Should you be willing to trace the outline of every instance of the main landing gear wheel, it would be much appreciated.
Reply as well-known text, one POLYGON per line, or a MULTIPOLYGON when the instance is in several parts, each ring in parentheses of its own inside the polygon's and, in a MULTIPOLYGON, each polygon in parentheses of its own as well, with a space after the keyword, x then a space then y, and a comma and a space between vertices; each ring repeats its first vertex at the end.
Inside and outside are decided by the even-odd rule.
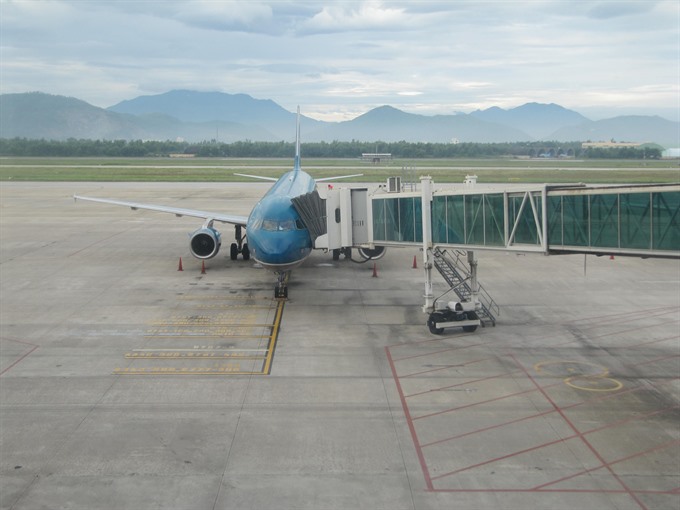
POLYGON ((235 236, 236 242, 231 244, 230 249, 230 260, 237 260, 239 254, 241 254, 244 261, 250 260, 250 251, 247 243, 243 243, 245 238, 242 234, 242 228, 239 224, 235 228, 235 236))

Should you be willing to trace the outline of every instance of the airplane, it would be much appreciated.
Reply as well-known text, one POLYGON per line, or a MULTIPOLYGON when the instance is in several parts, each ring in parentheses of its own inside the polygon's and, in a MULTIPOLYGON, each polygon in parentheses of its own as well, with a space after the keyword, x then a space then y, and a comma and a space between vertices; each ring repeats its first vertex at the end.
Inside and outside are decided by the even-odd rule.
MULTIPOLYGON (((248 217, 206 211, 75 195, 73 199, 129 207, 133 210, 143 209, 174 214, 179 217, 186 216, 205 219, 203 226, 190 235, 190 248, 192 255, 199 259, 209 259, 217 255, 221 246, 221 234, 214 226, 215 221, 235 225, 235 242, 230 245, 230 259, 237 260, 239 253, 245 261, 252 257, 262 266, 278 275, 274 297, 286 299, 288 295, 287 284, 289 271, 301 265, 310 254, 314 245, 310 232, 293 204, 294 199, 315 191, 317 182, 363 176, 359 174, 314 179, 300 167, 300 107, 297 111, 295 156, 293 169, 279 178, 242 174, 236 175, 276 182, 257 203, 248 217), (245 227, 246 235, 242 234, 245 227)), ((383 253, 384 248, 378 251, 370 250, 360 253, 365 259, 383 253)), ((338 258, 335 250, 334 259, 338 258)))

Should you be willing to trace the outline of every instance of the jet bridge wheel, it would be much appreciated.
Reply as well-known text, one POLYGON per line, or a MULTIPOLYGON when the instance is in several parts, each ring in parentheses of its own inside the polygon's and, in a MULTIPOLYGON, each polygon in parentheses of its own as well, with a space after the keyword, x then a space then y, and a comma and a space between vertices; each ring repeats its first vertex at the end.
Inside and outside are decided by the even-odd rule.
POLYGON ((352 248, 350 247, 345 247, 343 248, 337 249, 333 249, 332 252, 332 256, 334 261, 338 261, 340 259, 340 255, 344 255, 345 259, 351 259, 352 252, 352 248))
POLYGON ((443 328, 438 328, 435 324, 445 321, 445 317, 443 313, 435 312, 431 314, 430 313, 427 323, 428 328, 430 333, 438 335, 442 334, 444 330, 443 328))
MULTIPOLYGON (((470 326, 463 326, 462 328, 464 332, 475 332, 478 326, 476 325, 472 325, 470 326)), ((474 320, 478 319, 477 313, 473 312, 467 312, 467 318, 470 320, 474 320)))

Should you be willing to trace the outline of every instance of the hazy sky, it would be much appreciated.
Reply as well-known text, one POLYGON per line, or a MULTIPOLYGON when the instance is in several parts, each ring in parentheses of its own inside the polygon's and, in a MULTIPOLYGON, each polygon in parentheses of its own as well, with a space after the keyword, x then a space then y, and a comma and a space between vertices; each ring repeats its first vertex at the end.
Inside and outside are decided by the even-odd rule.
POLYGON ((680 4, 677 0, 607 1, 584 0, 484 1, 385 1, 187 0, 183 1, 69 0, 0 0, 0 93, 38 91, 75 97, 105 108, 125 99, 180 89, 245 93, 259 99, 271 99, 292 112, 298 103, 306 115, 324 120, 346 120, 385 103, 415 114, 447 114, 497 106, 509 108, 529 102, 557 103, 594 119, 634 113, 660 115, 676 121, 680 115, 680 4))

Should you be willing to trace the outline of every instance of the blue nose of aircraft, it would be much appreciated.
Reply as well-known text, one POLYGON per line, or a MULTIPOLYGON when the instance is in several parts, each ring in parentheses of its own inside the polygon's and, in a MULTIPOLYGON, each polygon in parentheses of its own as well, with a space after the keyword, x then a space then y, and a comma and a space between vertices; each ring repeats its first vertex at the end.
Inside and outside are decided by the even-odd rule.
POLYGON ((281 270, 288 270, 301 262, 311 253, 311 243, 307 231, 300 230, 284 231, 269 231, 261 229, 257 229, 248 234, 248 240, 251 251, 255 259, 262 264, 276 269, 276 266, 281 266, 281 270))

